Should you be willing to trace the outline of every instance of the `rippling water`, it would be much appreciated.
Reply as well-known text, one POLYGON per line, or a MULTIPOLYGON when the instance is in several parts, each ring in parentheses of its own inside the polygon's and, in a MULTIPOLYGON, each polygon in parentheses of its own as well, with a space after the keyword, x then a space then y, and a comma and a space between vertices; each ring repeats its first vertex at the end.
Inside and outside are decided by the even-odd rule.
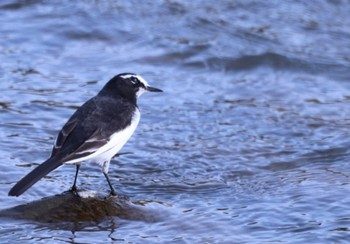
MULTIPOLYGON (((27 243, 111 243, 116 242, 141 243, 249 243, 273 242, 294 243, 332 243, 346 242, 350 237, 350 165, 350 127, 350 6, 346 0, 294 1, 161 1, 124 1, 92 0, 77 4, 70 1, 48 2, 36 0, 0 2, 0 131, 1 209, 11 217, 0 218, 0 242, 27 243), (58 219, 54 221, 11 216, 10 208, 21 209, 24 203, 36 204, 38 200, 60 194, 72 185, 75 167, 61 167, 42 180, 19 198, 7 197, 7 192, 16 181, 48 157, 57 132, 76 108, 89 98, 95 95, 108 79, 120 72, 135 72, 141 74, 151 84, 164 90, 164 94, 146 94, 138 102, 143 116, 136 133, 122 151, 128 153, 117 158, 111 163, 110 172, 113 183, 121 195, 128 196, 133 207, 125 211, 124 215, 112 216, 92 221, 58 219), (143 214, 135 218, 135 209, 143 214)), ((107 193, 108 186, 98 167, 84 163, 78 183, 81 188, 107 193)))

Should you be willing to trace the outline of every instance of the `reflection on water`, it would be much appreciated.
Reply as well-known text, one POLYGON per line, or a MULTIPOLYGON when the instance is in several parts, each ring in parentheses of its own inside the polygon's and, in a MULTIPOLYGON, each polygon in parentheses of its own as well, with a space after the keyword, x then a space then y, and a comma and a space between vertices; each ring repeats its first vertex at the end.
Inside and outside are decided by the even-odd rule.
MULTIPOLYGON (((77 243, 145 242, 176 243, 257 243, 263 240, 269 242, 309 243, 340 242, 347 239, 349 231, 349 120, 350 12, 349 5, 344 1, 297 2, 293 1, 222 1, 219 5, 215 2, 161 1, 137 2, 98 1, 47 3, 11 0, 0 3, 0 58, 0 160, 2 201, 0 241, 15 243, 46 241, 77 243), (72 183, 75 167, 63 166, 52 173, 19 198, 7 198, 7 192, 15 182, 48 156, 57 132, 78 106, 97 93, 109 78, 120 72, 137 72, 166 92, 158 96, 146 95, 139 100, 142 117, 139 128, 122 151, 126 153, 112 161, 110 176, 119 193, 131 198, 116 204, 111 212, 105 199, 91 202, 64 193, 72 183), (58 212, 46 212, 48 202, 58 206, 58 212)), ((85 189, 106 190, 106 183, 97 165, 83 164, 78 184, 85 189)))

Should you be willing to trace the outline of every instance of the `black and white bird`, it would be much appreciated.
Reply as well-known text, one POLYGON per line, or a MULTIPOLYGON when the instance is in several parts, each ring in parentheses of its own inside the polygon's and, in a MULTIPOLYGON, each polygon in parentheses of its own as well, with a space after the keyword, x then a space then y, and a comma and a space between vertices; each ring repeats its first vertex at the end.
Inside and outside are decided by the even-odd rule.
POLYGON ((109 166, 111 158, 117 154, 134 132, 140 120, 140 113, 137 104, 137 100, 145 91, 156 92, 162 92, 162 90, 150 86, 141 76, 131 73, 123 73, 116 76, 109 81, 96 96, 92 98, 82 105, 71 117, 62 128, 58 135, 51 154, 50 158, 45 161, 24 177, 9 191, 8 196, 19 196, 39 180, 58 167, 64 164, 76 164, 76 171, 74 181, 71 190, 76 191, 76 182, 81 162, 89 161, 97 163, 102 166, 102 171, 109 185, 111 195, 117 195, 109 179, 108 174, 109 166))

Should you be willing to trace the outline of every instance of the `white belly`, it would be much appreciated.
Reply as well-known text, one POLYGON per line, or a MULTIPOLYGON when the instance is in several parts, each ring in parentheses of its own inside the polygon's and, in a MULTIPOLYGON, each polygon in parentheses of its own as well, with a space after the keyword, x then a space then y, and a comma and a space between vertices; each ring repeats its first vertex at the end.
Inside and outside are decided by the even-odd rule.
POLYGON ((84 161, 89 161, 94 162, 100 164, 103 168, 103 170, 106 174, 108 171, 109 162, 112 157, 116 155, 129 139, 134 132, 140 120, 140 113, 138 109, 136 110, 131 123, 127 128, 114 134, 110 137, 109 142, 90 155, 80 158, 65 162, 65 164, 73 164, 80 163, 84 161))

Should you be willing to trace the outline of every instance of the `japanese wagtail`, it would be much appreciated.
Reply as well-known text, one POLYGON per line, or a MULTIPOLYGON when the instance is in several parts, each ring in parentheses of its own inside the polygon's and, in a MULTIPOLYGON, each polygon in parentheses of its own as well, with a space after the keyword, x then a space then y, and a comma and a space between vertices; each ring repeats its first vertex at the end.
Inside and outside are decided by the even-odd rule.
POLYGON ((102 166, 102 171, 109 185, 111 195, 117 195, 109 179, 108 174, 109 166, 111 158, 117 154, 134 132, 140 120, 140 113, 137 104, 137 100, 140 95, 147 91, 154 92, 163 92, 160 89, 149 86, 147 82, 140 76, 132 73, 123 73, 116 76, 109 81, 96 96, 90 99, 79 108, 75 112, 62 128, 58 135, 51 154, 50 158, 45 161, 24 177, 9 191, 8 196, 19 196, 39 180, 58 167, 64 164, 76 164, 76 171, 74 181, 71 190, 76 191, 76 181, 81 163, 88 161, 97 163, 102 166))

